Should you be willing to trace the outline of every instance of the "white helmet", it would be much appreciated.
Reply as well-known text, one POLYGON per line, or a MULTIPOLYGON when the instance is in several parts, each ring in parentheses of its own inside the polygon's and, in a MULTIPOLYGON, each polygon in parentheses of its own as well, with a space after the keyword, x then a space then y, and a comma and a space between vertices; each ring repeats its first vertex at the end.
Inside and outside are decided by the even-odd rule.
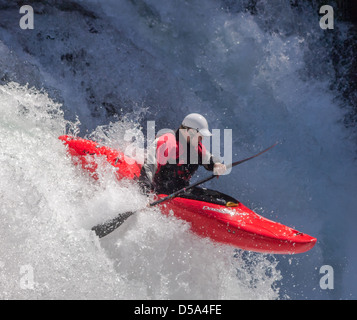
POLYGON ((206 119, 201 115, 197 113, 192 113, 188 115, 187 115, 182 122, 182 125, 186 127, 195 129, 200 132, 203 136, 212 136, 212 135, 208 128, 208 123, 206 119))

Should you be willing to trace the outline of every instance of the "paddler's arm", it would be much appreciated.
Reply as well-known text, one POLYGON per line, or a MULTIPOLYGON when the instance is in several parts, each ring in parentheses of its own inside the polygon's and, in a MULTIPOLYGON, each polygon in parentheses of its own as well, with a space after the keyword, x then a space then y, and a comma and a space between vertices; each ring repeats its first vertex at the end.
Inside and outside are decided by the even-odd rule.
POLYGON ((207 160, 209 157, 209 163, 207 164, 203 164, 203 165, 207 170, 212 171, 213 171, 214 175, 218 175, 217 176, 224 174, 226 171, 227 170, 226 165, 222 164, 220 159, 214 156, 207 151, 203 145, 202 146, 202 153, 203 159, 205 156, 207 160))
POLYGON ((175 136, 171 134, 165 134, 165 135, 158 137, 150 147, 147 153, 147 158, 145 163, 142 168, 140 177, 139 181, 140 185, 145 192, 151 191, 155 189, 154 183, 155 174, 159 171, 161 166, 169 162, 175 161, 176 149, 176 143, 175 136))

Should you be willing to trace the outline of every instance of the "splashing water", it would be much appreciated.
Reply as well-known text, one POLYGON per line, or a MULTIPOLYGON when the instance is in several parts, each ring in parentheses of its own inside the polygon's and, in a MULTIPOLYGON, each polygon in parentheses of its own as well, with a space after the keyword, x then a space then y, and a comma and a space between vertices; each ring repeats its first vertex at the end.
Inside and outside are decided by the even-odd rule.
POLYGON ((121 212, 139 209, 145 204, 145 200, 136 187, 127 181, 117 182, 110 170, 102 170, 99 181, 95 182, 83 172, 74 166, 66 154, 65 148, 57 138, 67 128, 75 131, 75 125, 64 120, 60 105, 53 102, 44 92, 12 83, 0 87, 0 134, 1 140, 0 177, 1 211, 0 222, 1 299, 111 299, 118 298, 141 299, 229 298, 275 299, 279 291, 270 287, 280 276, 272 262, 263 257, 257 258, 257 267, 252 267, 248 276, 236 275, 237 270, 244 261, 238 253, 234 258, 232 248, 215 245, 205 239, 198 238, 190 233, 188 224, 171 217, 163 216, 157 209, 140 211, 132 217, 118 230, 100 242, 90 230, 91 226, 121 212), (265 274, 267 269, 275 271, 269 275, 265 274))

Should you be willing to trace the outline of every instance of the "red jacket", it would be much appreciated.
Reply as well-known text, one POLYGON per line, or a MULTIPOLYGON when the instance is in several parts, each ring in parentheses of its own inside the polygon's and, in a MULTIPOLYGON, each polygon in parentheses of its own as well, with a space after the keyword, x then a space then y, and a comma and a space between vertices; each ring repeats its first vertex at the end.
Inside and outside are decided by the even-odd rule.
POLYGON ((200 143, 196 146, 191 146, 189 143, 185 144, 180 142, 180 138, 179 129, 175 134, 171 133, 167 133, 160 136, 155 140, 154 148, 148 156, 148 158, 142 169, 140 180, 146 187, 159 193, 170 193, 188 186, 191 178, 201 164, 208 170, 212 171, 214 164, 217 160, 211 156, 202 143, 200 143))

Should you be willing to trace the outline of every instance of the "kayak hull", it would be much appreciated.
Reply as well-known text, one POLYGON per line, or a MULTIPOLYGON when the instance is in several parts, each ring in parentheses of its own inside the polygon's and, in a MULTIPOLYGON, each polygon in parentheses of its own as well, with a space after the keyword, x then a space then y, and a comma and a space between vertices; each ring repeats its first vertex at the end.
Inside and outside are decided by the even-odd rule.
POLYGON ((134 179, 140 177, 141 166, 121 152, 101 145, 98 143, 90 140, 64 135, 59 137, 68 148, 68 152, 72 157, 75 164, 80 166, 91 174, 97 180, 98 157, 104 157, 107 162, 117 169, 115 173, 118 180, 123 178, 134 179))
MULTIPOLYGON (((176 217, 190 223, 192 232, 202 237, 207 237, 218 243, 227 244, 240 249, 264 253, 279 254, 295 254, 305 252, 313 248, 316 242, 315 238, 284 225, 262 217, 233 198, 228 199, 222 203, 214 203, 197 199, 188 198, 184 195, 162 202, 159 206, 162 213, 167 215, 172 214, 176 217)), ((68 147, 68 152, 76 165, 80 165, 95 178, 98 165, 97 157, 102 157, 117 169, 116 176, 119 180, 124 178, 135 179, 140 176, 141 166, 125 156, 122 152, 102 146, 93 141, 69 136, 62 136, 58 138, 68 147)), ((158 194, 158 200, 168 195, 158 194)), ((223 198, 228 196, 221 194, 223 198)))
MULTIPOLYGON (((178 197, 160 204, 161 211, 166 214, 173 214, 177 217, 190 223, 192 231, 196 234, 203 237, 208 237, 216 242, 231 245, 240 249, 264 253, 277 254, 295 254, 305 252, 313 248, 316 242, 316 238, 307 235, 277 222, 272 221, 257 214, 245 206, 241 203, 234 207, 229 207, 195 200, 180 198, 178 197)), ((167 195, 159 195, 160 199, 167 195)))

